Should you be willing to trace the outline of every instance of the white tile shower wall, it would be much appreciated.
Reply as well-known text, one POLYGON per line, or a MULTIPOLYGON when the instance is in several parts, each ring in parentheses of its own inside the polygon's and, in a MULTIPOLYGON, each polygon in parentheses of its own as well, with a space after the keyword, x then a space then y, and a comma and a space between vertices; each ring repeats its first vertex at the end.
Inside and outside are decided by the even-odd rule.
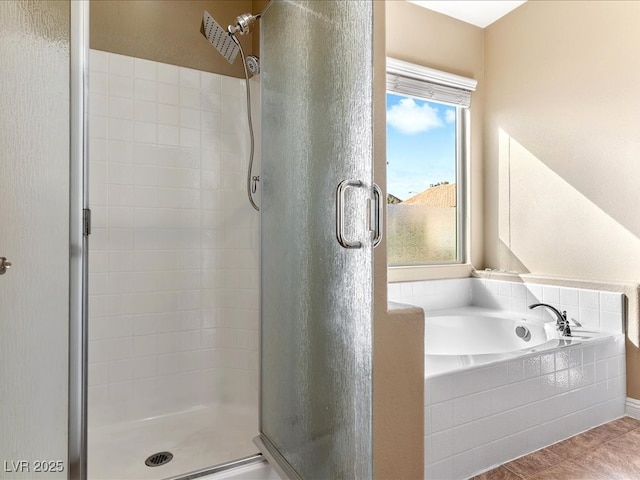
POLYGON ((425 384, 425 478, 450 479, 466 478, 517 457, 544 447, 597 425, 624 415, 625 383, 624 335, 617 335, 602 342, 569 347, 555 352, 533 355, 493 365, 427 378, 425 384))
POLYGON ((94 50, 90 54, 90 197, 94 228, 90 240, 89 398, 93 421, 156 415, 213 402, 257 403, 259 279, 259 219, 245 198, 244 172, 248 161, 248 136, 243 80, 94 50))

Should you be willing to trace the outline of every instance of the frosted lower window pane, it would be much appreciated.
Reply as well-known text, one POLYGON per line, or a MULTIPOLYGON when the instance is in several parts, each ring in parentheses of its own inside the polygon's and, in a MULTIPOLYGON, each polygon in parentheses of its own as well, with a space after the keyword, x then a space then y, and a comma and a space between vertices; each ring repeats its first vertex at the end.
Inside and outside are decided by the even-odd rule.
POLYGON ((413 265, 425 263, 444 263, 454 261, 457 257, 457 224, 456 207, 409 205, 387 205, 387 242, 388 264, 393 265, 413 265))

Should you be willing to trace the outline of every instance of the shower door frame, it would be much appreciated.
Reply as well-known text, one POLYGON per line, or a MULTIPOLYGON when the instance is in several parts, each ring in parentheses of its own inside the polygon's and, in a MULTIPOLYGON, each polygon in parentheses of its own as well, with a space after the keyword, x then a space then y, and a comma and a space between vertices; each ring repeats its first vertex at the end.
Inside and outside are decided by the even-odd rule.
POLYGON ((68 399, 68 478, 72 480, 83 480, 87 478, 87 450, 88 332, 88 246, 90 230, 90 219, 88 183, 88 124, 87 120, 88 90, 89 14, 89 0, 70 0, 70 177, 69 244, 70 248, 69 267, 69 376, 68 399))

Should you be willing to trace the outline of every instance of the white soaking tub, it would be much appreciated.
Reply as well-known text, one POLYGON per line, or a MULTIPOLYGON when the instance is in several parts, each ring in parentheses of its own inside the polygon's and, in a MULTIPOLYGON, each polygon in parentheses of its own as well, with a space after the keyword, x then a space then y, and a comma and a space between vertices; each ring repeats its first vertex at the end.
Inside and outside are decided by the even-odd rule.
POLYGON ((477 307, 464 307, 426 311, 425 319, 425 479, 465 479, 505 462, 624 415, 625 383, 624 335, 591 331, 572 325, 573 337, 563 337, 557 332, 554 321, 543 322, 542 317, 477 307), (515 332, 518 327, 526 328, 527 335, 520 336, 515 332))

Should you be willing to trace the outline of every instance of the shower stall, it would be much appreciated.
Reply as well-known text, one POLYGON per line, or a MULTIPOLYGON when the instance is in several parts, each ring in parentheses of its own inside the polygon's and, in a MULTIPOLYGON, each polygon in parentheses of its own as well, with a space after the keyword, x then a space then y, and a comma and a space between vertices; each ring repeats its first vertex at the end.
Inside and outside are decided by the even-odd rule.
POLYGON ((89 269, 89 472, 90 478, 153 478, 160 473, 166 477, 244 457, 257 452, 250 439, 257 434, 259 297, 259 218, 244 197, 244 176, 248 155, 243 80, 118 54, 92 50, 90 54, 90 180, 92 227, 89 269), (145 464, 146 457, 167 451, 174 456, 170 462, 152 471, 145 464))

